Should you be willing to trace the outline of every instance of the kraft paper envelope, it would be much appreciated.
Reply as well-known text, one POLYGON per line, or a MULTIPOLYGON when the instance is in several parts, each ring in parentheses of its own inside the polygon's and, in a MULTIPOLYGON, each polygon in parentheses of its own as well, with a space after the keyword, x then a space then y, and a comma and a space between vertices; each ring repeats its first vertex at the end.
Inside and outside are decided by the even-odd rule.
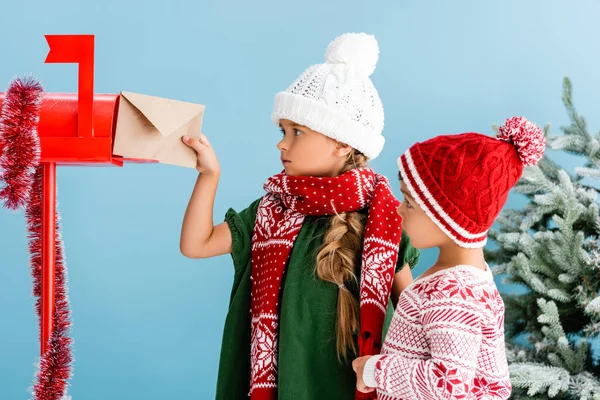
POLYGON ((196 167, 196 153, 181 141, 182 136, 186 135, 195 138, 199 138, 205 106, 203 105, 185 102, 129 92, 121 92, 114 143, 113 154, 128 158, 138 158, 155 160, 162 163, 192 168, 196 167))

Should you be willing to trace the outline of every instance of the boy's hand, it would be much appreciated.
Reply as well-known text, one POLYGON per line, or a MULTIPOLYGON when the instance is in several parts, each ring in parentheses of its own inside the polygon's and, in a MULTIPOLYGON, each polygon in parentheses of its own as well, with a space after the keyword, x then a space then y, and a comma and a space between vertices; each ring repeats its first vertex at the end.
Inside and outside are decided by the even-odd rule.
POLYGON ((200 139, 195 139, 185 136, 181 139, 185 144, 195 150, 197 154, 197 163, 196 168, 199 172, 204 174, 209 173, 219 174, 220 168, 215 152, 207 138, 204 134, 200 134, 200 139))
POLYGON ((376 388, 368 387, 366 386, 363 380, 363 373, 364 367, 366 363, 371 356, 366 356, 355 359, 352 364, 353 369, 357 376, 357 390, 363 393, 369 393, 373 392, 376 388))

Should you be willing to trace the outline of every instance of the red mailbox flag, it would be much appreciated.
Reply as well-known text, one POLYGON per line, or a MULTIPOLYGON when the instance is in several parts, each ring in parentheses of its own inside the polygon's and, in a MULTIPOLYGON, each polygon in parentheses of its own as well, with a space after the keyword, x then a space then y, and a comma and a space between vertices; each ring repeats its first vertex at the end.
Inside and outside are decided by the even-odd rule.
POLYGON ((45 63, 75 63, 79 64, 78 81, 78 138, 91 138, 93 135, 93 115, 92 111, 93 105, 94 81, 94 35, 44 35, 50 48, 45 63))

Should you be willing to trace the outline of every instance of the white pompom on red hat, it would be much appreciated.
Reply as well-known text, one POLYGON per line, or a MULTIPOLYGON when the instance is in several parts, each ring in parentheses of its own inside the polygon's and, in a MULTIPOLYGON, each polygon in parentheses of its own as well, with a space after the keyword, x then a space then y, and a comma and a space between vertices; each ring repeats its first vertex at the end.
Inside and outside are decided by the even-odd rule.
POLYGON ((524 166, 528 166, 535 165, 543 156, 546 143, 544 133, 540 128, 521 116, 508 118, 504 125, 499 128, 497 138, 511 143, 514 145, 524 166))

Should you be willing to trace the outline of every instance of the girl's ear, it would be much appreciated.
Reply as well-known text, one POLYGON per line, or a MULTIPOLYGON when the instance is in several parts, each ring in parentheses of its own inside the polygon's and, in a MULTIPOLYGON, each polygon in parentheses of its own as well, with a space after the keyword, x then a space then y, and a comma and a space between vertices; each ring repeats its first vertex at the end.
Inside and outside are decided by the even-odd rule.
POLYGON ((334 155, 341 157, 345 157, 349 155, 352 151, 354 149, 350 146, 346 144, 336 141, 336 147, 335 145, 334 155))

